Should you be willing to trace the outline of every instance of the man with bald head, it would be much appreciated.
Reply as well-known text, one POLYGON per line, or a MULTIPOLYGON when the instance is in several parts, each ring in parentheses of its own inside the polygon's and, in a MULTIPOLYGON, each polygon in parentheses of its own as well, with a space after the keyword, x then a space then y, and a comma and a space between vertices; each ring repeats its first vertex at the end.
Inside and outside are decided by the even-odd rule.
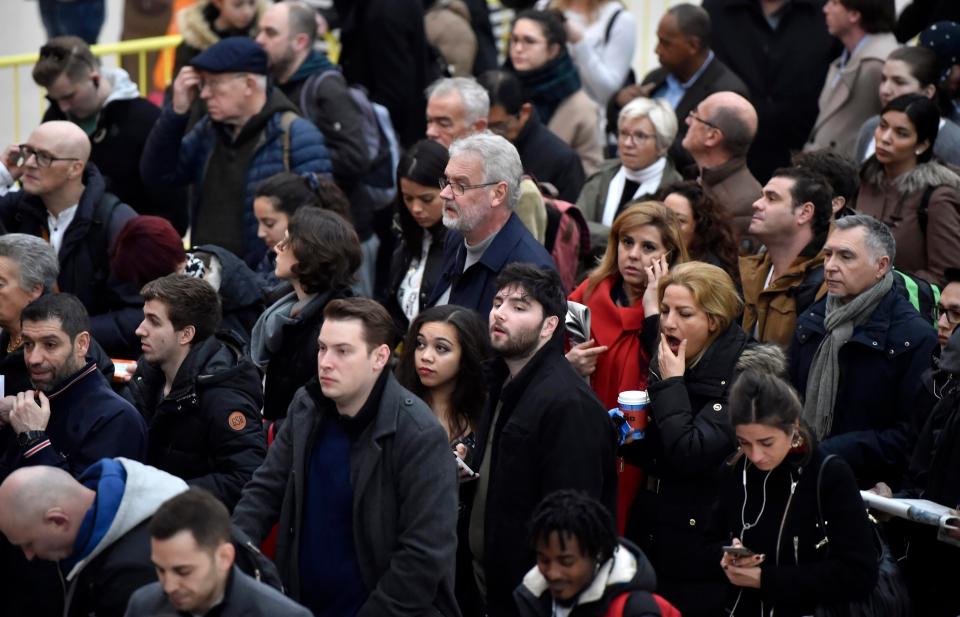
POLYGON ((51 121, 39 125, 23 144, 9 146, 4 153, 3 162, 11 178, 20 182, 23 191, 9 192, 0 198, 0 219, 7 232, 25 233, 47 239, 57 252, 60 268, 58 282, 59 290, 77 295, 92 316, 108 311, 120 294, 108 285, 109 271, 109 250, 124 224, 137 215, 133 209, 105 190, 105 182, 97 167, 90 160, 91 144, 85 132, 76 124, 66 121, 51 121))
POLYGON ((683 148, 691 155, 700 171, 700 182, 705 192, 731 219, 732 225, 738 238, 747 233, 752 214, 752 204, 760 195, 762 187, 746 166, 746 157, 757 130, 758 123, 756 110, 747 99, 737 93, 725 91, 711 94, 686 115, 687 132, 682 141, 683 148))
MULTIPOLYGON (((66 616, 122 616, 132 592, 157 579, 150 555, 149 520, 162 503, 189 488, 183 480, 154 468, 123 458, 99 460, 75 480, 68 472, 54 467, 38 466, 21 468, 8 476, 0 486, 0 530, 11 544, 20 548, 28 560, 58 561, 67 586, 65 595, 57 577, 48 591, 52 596, 65 599, 62 614, 66 616)), ((34 596, 24 601, 32 603, 41 599, 34 596)))

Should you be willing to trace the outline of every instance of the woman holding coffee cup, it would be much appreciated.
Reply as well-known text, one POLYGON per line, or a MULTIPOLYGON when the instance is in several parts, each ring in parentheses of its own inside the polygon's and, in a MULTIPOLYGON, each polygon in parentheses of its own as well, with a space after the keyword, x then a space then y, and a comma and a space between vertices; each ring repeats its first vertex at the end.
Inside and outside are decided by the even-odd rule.
MULTIPOLYGON (((571 348, 566 357, 580 374, 590 378, 591 387, 608 410, 617 406, 620 392, 646 390, 650 356, 646 350, 655 344, 657 334, 656 321, 659 309, 656 293, 656 279, 672 267, 687 260, 687 256, 678 223, 670 210, 659 202, 645 201, 628 207, 614 221, 611 227, 605 253, 600 263, 568 298, 572 301, 585 304, 591 311, 591 339, 571 348)), ((641 470, 620 462, 618 480, 618 531, 623 534, 628 512, 642 479, 641 470)))
POLYGON ((743 304, 729 275, 719 267, 701 262, 689 262, 671 269, 658 280, 659 334, 655 357, 651 361, 648 388, 650 403, 644 438, 621 447, 624 457, 649 472, 647 488, 636 496, 626 536, 637 541, 658 572, 658 592, 677 606, 685 616, 721 615, 727 582, 717 565, 716 554, 708 548, 724 540, 714 524, 717 501, 718 470, 737 446, 727 413, 727 393, 740 364, 754 360, 757 353, 778 358, 783 365, 783 354, 774 346, 751 347, 748 336, 736 323, 743 304))

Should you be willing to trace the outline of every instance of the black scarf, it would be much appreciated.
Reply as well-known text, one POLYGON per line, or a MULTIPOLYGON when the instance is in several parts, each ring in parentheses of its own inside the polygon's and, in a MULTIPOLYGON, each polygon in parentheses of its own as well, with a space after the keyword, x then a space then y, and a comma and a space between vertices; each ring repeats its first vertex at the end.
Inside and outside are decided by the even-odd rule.
POLYGON ((581 83, 576 67, 564 47, 558 56, 541 67, 528 71, 517 71, 508 60, 507 68, 514 71, 524 88, 524 93, 528 99, 532 101, 537 111, 541 123, 547 125, 558 107, 562 102, 581 88, 581 83))

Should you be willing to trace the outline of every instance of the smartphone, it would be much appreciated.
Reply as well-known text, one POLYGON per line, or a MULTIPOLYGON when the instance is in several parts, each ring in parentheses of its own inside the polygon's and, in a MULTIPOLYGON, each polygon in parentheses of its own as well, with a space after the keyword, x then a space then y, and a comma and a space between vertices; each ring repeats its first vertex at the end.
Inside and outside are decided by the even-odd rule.
POLYGON ((460 457, 455 455, 455 457, 459 468, 466 472, 471 478, 475 478, 479 476, 479 474, 471 469, 460 457))
POLYGON ((722 548, 723 552, 737 558, 748 557, 754 556, 756 554, 753 551, 741 545, 742 546, 723 546, 722 548))

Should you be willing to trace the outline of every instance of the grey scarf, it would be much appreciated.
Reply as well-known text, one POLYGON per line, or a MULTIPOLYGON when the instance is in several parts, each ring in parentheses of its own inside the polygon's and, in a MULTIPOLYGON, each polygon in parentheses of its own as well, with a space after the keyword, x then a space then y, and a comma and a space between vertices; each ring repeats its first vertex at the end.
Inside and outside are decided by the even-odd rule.
POLYGON ((808 377, 803 416, 815 432, 818 440, 824 439, 831 430, 840 375, 838 357, 841 348, 852 336, 855 328, 865 323, 882 300, 893 286, 893 274, 892 269, 875 285, 843 305, 837 296, 828 294, 824 324, 826 334, 814 356, 808 377))
POLYGON ((291 316, 295 308, 301 309, 314 299, 316 294, 311 295, 298 302, 296 292, 291 292, 278 300, 264 311, 252 329, 250 347, 251 358, 256 366, 262 369, 266 368, 272 357, 281 347, 283 343, 283 325, 300 322, 300 311, 296 311, 298 316, 291 316))

